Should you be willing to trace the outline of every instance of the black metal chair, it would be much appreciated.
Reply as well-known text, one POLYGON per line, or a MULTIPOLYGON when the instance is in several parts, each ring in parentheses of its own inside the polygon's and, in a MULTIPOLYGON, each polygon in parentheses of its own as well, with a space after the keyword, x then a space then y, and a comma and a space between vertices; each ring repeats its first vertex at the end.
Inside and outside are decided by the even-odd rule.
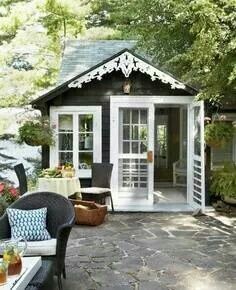
MULTIPOLYGON (((71 230, 75 222, 75 215, 73 206, 71 202, 67 199, 55 193, 47 192, 36 192, 24 196, 19 199, 10 205, 9 208, 14 208, 26 210, 36 209, 46 207, 47 209, 47 229, 50 233, 51 237, 57 239, 56 244, 56 256, 45 256, 41 258, 46 259, 52 259, 54 263, 55 273, 57 276, 58 282, 58 286, 60 290, 62 289, 62 284, 61 275, 66 279, 65 264, 65 259, 67 243, 69 236, 71 230)), ((0 219, 0 239, 6 239, 11 237, 11 231, 8 219, 7 212, 0 219)))
POLYGON ((22 195, 28 191, 27 179, 25 169, 23 164, 21 163, 14 166, 14 169, 17 176, 19 183, 19 187, 20 195, 22 195))
POLYGON ((92 166, 92 187, 85 188, 81 188, 82 199, 84 200, 93 201, 98 202, 96 203, 104 204, 105 200, 106 197, 110 197, 111 202, 112 212, 114 212, 114 208, 112 196, 110 188, 111 176, 112 174, 113 164, 107 163, 93 163, 92 166))

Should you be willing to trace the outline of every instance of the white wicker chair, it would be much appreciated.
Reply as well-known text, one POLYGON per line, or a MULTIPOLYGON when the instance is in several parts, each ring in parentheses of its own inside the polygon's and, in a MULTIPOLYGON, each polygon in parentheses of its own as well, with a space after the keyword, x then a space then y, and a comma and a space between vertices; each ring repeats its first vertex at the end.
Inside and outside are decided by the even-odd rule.
POLYGON ((181 159, 173 163, 173 186, 181 186, 185 187, 187 184, 187 163, 186 159, 181 159))

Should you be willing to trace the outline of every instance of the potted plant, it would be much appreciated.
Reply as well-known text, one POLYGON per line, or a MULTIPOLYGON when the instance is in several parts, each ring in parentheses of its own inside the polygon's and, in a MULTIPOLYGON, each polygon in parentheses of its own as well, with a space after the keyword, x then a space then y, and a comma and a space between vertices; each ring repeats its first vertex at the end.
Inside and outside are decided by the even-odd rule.
POLYGON ((17 189, 10 185, 6 183, 0 183, 0 216, 4 213, 6 208, 12 203, 19 198, 19 194, 17 190, 17 189))
POLYGON ((24 142, 29 145, 32 146, 44 146, 42 145, 50 146, 54 144, 54 134, 53 130, 50 126, 49 118, 47 117, 37 117, 35 118, 30 120, 26 120, 19 129, 19 134, 20 142, 24 142))
POLYGON ((205 126, 205 141, 208 146, 215 148, 223 148, 228 142, 232 140, 233 137, 235 132, 235 128, 231 122, 221 121, 215 121, 205 126))
POLYGON ((227 203, 236 205, 236 165, 234 164, 225 164, 223 168, 215 170, 212 175, 211 182, 210 191, 217 196, 218 196, 224 201, 227 203))

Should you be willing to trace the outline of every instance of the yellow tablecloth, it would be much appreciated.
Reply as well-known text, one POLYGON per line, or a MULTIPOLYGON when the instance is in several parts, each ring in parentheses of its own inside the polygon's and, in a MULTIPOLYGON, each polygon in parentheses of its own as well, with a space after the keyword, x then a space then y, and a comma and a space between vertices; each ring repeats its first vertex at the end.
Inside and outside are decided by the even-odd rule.
POLYGON ((80 195, 80 182, 78 178, 76 177, 72 177, 74 178, 38 178, 38 191, 43 191, 54 192, 59 194, 67 198, 71 195, 75 193, 79 193, 80 195))

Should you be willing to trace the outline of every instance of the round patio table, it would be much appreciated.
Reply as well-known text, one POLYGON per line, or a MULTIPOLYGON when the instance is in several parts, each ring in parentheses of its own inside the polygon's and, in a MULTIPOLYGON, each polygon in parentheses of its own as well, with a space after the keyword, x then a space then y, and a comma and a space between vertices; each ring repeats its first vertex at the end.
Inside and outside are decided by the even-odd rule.
POLYGON ((48 178, 42 177, 44 178, 38 178, 38 191, 42 191, 53 192, 57 193, 67 198, 72 195, 76 193, 77 194, 77 198, 81 198, 80 186, 80 182, 78 178, 77 177, 67 178, 48 178))

